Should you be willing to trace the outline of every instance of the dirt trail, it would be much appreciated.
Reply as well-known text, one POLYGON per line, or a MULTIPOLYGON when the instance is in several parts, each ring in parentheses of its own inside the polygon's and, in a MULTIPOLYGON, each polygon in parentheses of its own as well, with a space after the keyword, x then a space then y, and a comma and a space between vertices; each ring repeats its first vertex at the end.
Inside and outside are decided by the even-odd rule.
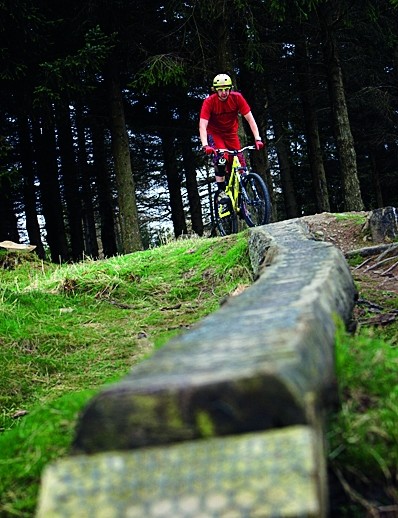
MULTIPOLYGON (((350 266, 351 272, 359 290, 359 299, 354 310, 354 320, 363 325, 380 325, 384 326, 398 321, 398 310, 396 306, 398 291, 398 247, 391 252, 387 253, 380 252, 376 254, 363 257, 356 261, 356 266, 350 266)), ((348 212, 345 217, 328 213, 323 213, 300 218, 305 222, 316 239, 332 243, 346 254, 352 251, 375 246, 383 243, 374 243, 364 230, 360 220, 366 218, 369 212, 348 212)))

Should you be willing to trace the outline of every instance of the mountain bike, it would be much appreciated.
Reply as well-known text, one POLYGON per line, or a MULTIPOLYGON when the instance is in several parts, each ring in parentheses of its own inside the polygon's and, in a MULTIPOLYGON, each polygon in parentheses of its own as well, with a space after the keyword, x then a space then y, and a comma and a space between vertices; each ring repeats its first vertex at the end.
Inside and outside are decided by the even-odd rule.
POLYGON ((216 162, 220 169, 226 166, 226 155, 232 155, 233 158, 230 172, 226 172, 226 187, 225 192, 227 196, 221 197, 219 192, 215 193, 214 200, 214 214, 217 227, 222 236, 238 232, 238 217, 244 220, 249 227, 257 226, 266 224, 270 222, 271 212, 271 205, 269 193, 264 181, 257 173, 247 171, 246 167, 242 167, 240 160, 238 155, 246 151, 256 149, 254 145, 246 146, 239 150, 217 149, 216 162))

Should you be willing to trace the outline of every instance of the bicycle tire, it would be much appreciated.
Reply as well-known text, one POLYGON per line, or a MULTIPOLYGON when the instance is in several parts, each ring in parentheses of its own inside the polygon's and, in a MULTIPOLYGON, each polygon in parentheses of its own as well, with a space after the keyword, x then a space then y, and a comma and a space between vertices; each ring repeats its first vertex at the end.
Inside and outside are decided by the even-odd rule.
POLYGON ((268 190, 264 181, 257 173, 251 172, 242 177, 241 190, 240 209, 244 219, 249 227, 253 227, 263 225, 269 223, 271 218, 271 202, 268 190))
POLYGON ((219 231, 222 236, 226 236, 232 234, 237 233, 238 229, 237 215, 235 211, 231 208, 228 215, 221 217, 219 212, 218 193, 217 191, 214 196, 214 213, 216 225, 219 231))

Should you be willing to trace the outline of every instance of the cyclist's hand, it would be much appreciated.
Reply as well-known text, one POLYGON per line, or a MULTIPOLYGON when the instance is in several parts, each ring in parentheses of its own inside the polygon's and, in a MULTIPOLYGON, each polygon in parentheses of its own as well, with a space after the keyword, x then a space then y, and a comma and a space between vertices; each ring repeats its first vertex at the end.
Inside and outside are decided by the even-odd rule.
POLYGON ((264 146, 264 144, 261 139, 256 139, 255 142, 255 146, 257 151, 261 150, 264 146))
POLYGON ((206 155, 217 154, 217 153, 216 149, 211 146, 207 145, 208 146, 203 146, 203 150, 206 155))

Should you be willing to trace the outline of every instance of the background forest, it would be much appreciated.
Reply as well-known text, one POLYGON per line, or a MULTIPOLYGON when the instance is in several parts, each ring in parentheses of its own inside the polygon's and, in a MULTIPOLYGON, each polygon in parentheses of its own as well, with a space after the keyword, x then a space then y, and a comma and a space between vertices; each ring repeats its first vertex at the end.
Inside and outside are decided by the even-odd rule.
POLYGON ((156 243, 160 229, 170 227, 175 236, 193 232, 201 236, 212 233, 211 206, 212 172, 199 144, 197 115, 215 74, 225 72, 233 76, 234 86, 248 99, 267 148, 252 157, 253 168, 266 179, 273 201, 273 221, 326 211, 336 212, 366 210, 398 203, 398 1, 234 0, 170 0, 166 2, 150 0, 71 0, 64 2, 37 0, 0 0, 0 240, 33 243, 39 256, 56 262, 103 257, 140 250, 156 243))

